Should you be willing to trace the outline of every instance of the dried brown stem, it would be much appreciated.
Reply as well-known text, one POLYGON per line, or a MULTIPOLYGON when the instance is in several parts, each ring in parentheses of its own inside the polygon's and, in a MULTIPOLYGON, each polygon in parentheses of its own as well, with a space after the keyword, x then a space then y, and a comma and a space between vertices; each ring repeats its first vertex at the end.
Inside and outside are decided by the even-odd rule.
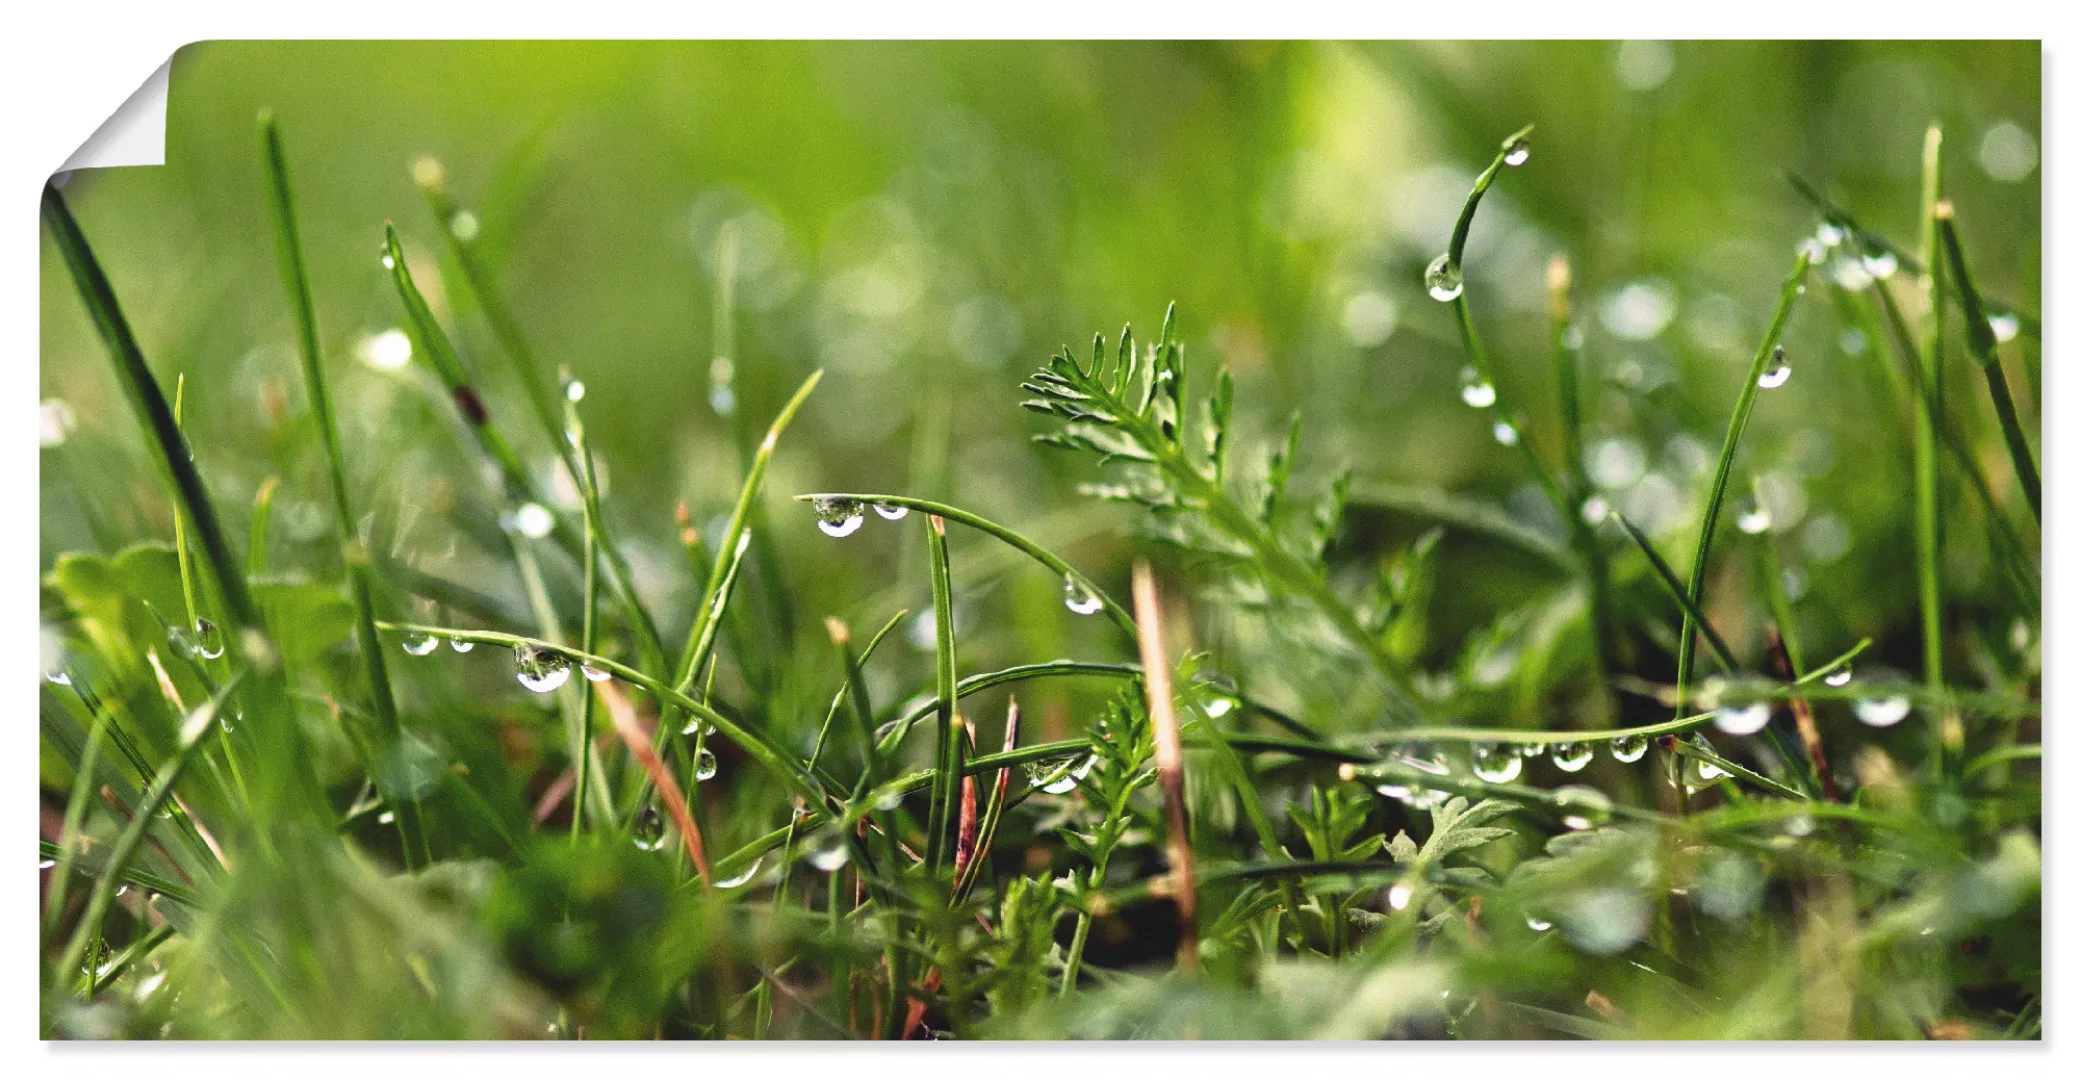
POLYGON ((1161 605, 1152 572, 1146 562, 1138 559, 1133 566, 1132 591, 1148 705, 1155 736, 1155 757, 1165 805, 1172 884, 1180 921, 1179 964, 1187 973, 1196 973, 1199 967, 1197 943, 1195 875, 1185 802, 1183 744, 1172 696, 1169 662, 1163 646, 1161 605))

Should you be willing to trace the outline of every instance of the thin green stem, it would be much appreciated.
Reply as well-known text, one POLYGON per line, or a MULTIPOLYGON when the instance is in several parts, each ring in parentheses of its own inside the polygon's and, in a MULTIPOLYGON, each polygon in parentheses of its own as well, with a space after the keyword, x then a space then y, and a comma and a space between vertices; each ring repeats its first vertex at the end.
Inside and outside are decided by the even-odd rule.
POLYGON ((952 593, 944 520, 936 515, 927 521, 935 622, 935 669, 938 694, 935 769, 928 823, 928 869, 937 876, 947 859, 949 851, 949 833, 955 823, 960 786, 958 776, 965 743, 956 715, 957 671, 952 618, 952 593))
MULTIPOLYGON (((1925 312, 1920 343, 1918 379, 1927 396, 1929 408, 1917 414, 1914 443, 1915 479, 1915 533, 1925 682, 1932 690, 1943 687, 1943 656, 1941 567, 1943 540, 1935 430, 1945 415, 1941 358, 1944 330, 1943 273, 1938 236, 1938 210, 1942 200, 1941 160, 1942 130, 1933 124, 1926 133, 1923 155, 1920 258, 1925 268, 1925 312)), ((1936 747, 1940 766, 1943 760, 1942 716, 1932 711, 1932 746, 1936 747)))
POLYGON ((1797 296, 1801 293, 1811 257, 1803 248, 1780 292, 1771 321, 1756 352, 1728 426, 1703 514, 1689 584, 1685 594, 1689 601, 1679 642, 1677 681, 1680 711, 1689 686, 1693 668, 1696 630, 1702 622, 1690 613, 1702 609, 1705 581, 1709 571, 1711 548, 1739 444, 1760 390, 1760 381, 1779 351, 1779 342, 1797 296))
POLYGON ((1740 670, 1740 665, 1729 646, 1688 595, 1686 587, 1649 539, 1628 519, 1615 510, 1608 515, 1619 524, 1647 559, 1654 571, 1654 575, 1680 607, 1687 626, 1695 626, 1702 631, 1722 667, 1730 673, 1740 670))
POLYGON ((1938 223, 1942 241, 1947 253, 1950 273, 1955 278, 1966 320, 1968 350, 1981 368, 2007 444, 2012 463, 2034 516, 2042 523, 2041 486, 2038 468, 2016 412, 2014 401, 1996 349, 1996 338, 1969 273, 1948 201, 1938 204, 1938 223))

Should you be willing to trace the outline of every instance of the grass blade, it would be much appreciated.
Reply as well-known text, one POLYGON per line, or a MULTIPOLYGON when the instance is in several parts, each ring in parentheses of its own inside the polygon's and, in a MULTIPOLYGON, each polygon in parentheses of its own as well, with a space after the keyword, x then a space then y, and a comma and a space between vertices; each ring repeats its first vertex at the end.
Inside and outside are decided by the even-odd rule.
POLYGON ((1680 637, 1677 679, 1680 710, 1688 689, 1694 661, 1695 630, 1703 622, 1691 613, 1701 609, 1712 541, 1731 476, 1734 459, 1760 389, 1759 381, 1780 350, 1779 342, 1794 303, 1801 292, 1811 256, 1802 249, 1779 295, 1774 313, 1753 360, 1730 420, 1706 503, 1688 587, 1684 627, 1680 637))
MULTIPOLYGON (((1915 482, 1915 534, 1925 682, 1933 690, 1943 687, 1943 655, 1941 567, 1943 540, 1935 430, 1945 419, 1941 357, 1945 324, 1944 273, 1939 250, 1938 208, 1942 201, 1942 131, 1934 123, 1926 133, 1922 160, 1921 259, 1925 269, 1925 317, 1920 331, 1918 380, 1928 398, 1928 408, 1918 414, 1914 440, 1915 482)), ((1932 709, 1933 745, 1938 748, 1940 766, 1944 741, 1942 716, 1932 709)))
POLYGON ((928 867, 937 876, 948 857, 948 832, 955 818, 959 786, 960 767, 964 746, 956 716, 956 660, 954 648, 950 570, 945 537, 945 519, 935 514, 928 519, 928 544, 930 552, 935 625, 936 659, 935 669, 939 700, 936 707, 937 731, 935 766, 928 823, 928 867))
POLYGON ((1948 268, 1954 279, 1965 315, 1968 348, 1984 374, 2014 467, 2034 516, 2042 523, 2040 476, 2030 448, 2017 416, 2014 401, 1997 353, 1995 335, 1971 279, 1956 231, 1953 208, 1947 200, 1938 202, 1935 212, 1942 241, 1948 255, 1948 268))
POLYGON ((1710 621, 1691 599, 1684 584, 1648 538, 1632 522, 1615 510, 1608 515, 1620 525, 1647 559, 1657 578, 1678 604, 1687 623, 1698 627, 1703 633, 1723 668, 1731 673, 1739 670, 1740 666, 1728 645, 1710 621))

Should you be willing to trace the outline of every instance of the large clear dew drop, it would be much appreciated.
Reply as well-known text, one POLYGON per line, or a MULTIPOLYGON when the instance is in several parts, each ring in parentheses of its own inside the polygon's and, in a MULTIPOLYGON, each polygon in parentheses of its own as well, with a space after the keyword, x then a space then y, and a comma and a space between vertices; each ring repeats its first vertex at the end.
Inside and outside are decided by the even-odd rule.
POLYGON ((1461 269, 1447 253, 1438 257, 1427 267, 1425 274, 1425 285, 1431 297, 1439 302, 1449 302, 1461 296, 1464 285, 1461 269))
POLYGON ((549 693, 564 685, 570 674, 570 661, 562 655, 522 644, 515 652, 516 677, 522 686, 537 693, 549 693))
POLYGON ((843 538, 857 531, 864 524, 864 510, 859 500, 820 497, 812 500, 812 505, 818 519, 818 527, 826 534, 835 538, 843 538))
POLYGON ((893 521, 901 520, 909 514, 910 508, 905 506, 882 503, 876 503, 872 506, 877 515, 886 520, 893 521))
POLYGON ((1064 605, 1070 612, 1080 615, 1096 614, 1104 604, 1098 595, 1075 578, 1066 576, 1064 580, 1064 605))
POLYGON ((1507 783, 1519 776, 1523 768, 1523 760, 1518 750, 1513 746, 1485 743, 1476 745, 1472 752, 1472 768, 1477 777, 1491 783, 1507 783))
POLYGON ((1460 396, 1464 403, 1473 408, 1482 409, 1494 405, 1497 399, 1497 391, 1495 385, 1484 378, 1472 366, 1462 369, 1460 376, 1460 396))
POLYGON ((1767 367, 1757 377, 1757 386, 1763 389, 1774 389, 1782 386, 1790 379, 1791 371, 1783 346, 1776 346, 1767 367))
POLYGON ((1753 734, 1767 726, 1771 713, 1770 705, 1765 701, 1742 706, 1723 706, 1713 712, 1713 723, 1717 729, 1729 735, 1742 736, 1753 734))
POLYGON ((1610 747, 1611 756, 1618 762, 1630 764, 1641 760, 1645 755, 1649 746, 1648 739, 1644 736, 1624 736, 1612 740, 1610 747))
POLYGON ((1591 743, 1578 741, 1555 744, 1552 748, 1552 761, 1555 766, 1565 772, 1577 772, 1588 766, 1594 757, 1594 748, 1591 743))
POLYGON ((1857 701, 1852 708, 1859 720, 1867 726, 1884 728, 1893 726, 1901 722, 1911 710, 1911 702, 1904 696, 1857 701))

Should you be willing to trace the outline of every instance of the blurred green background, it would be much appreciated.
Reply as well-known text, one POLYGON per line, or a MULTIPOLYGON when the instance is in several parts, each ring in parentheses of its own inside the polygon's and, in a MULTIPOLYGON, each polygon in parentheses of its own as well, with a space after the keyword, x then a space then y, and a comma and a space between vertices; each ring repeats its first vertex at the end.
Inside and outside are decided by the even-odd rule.
MULTIPOLYGON (((377 255, 389 219, 507 431, 552 482, 551 456, 410 175, 415 160, 435 157, 538 356, 586 381, 585 412, 606 479, 606 514, 672 642, 692 601, 672 508, 683 499, 712 536, 740 481, 739 447, 813 369, 827 372, 767 477, 766 603, 785 608, 765 647, 828 660, 817 617, 838 612, 865 626, 929 603, 920 538, 874 525, 847 542, 821 536, 793 493, 872 489, 944 499, 1025 530, 1118 588, 1136 515, 1077 495, 1090 463, 1027 443, 1051 422, 1019 410, 1016 383, 1057 347, 1130 322, 1147 338, 1173 299, 1194 369, 1234 368, 1248 441, 1268 441, 1295 409, 1309 421, 1298 469, 1312 486, 1347 461, 1360 478, 1472 495, 1549 532, 1559 529, 1514 457, 1456 397, 1461 357, 1446 307, 1424 297, 1421 270, 1442 248, 1472 177, 1507 133, 1534 122, 1533 155, 1484 201, 1468 253, 1469 294, 1504 378, 1534 416, 1530 438, 1550 463, 1558 452, 1542 278, 1551 255, 1572 260, 1594 378, 1588 464, 1608 499, 1679 552, 1772 296, 1817 217, 1781 176, 1796 170, 1876 229, 1912 248, 1921 132, 1934 119, 1949 131, 1947 178, 1982 289, 2035 314, 2040 280, 2040 47, 2022 43, 221 43, 184 48, 173 71, 167 166, 77 176, 66 190, 163 380, 187 374, 191 440, 220 504, 247 507, 265 476, 282 476, 273 565, 333 577, 321 467, 265 216, 252 122, 273 107, 287 142, 356 500, 394 559, 478 590, 520 618, 527 610, 496 525, 498 500, 422 358, 385 368, 385 336, 405 320, 377 255), (728 222, 740 237, 733 378, 714 371, 716 240, 728 222)), ((1799 307, 1786 341, 1796 375, 1757 410, 1743 465, 1762 477, 1814 637, 1827 646, 1869 634, 1900 667, 1915 666, 1905 421, 1881 376, 1882 355, 1816 294, 1799 307)), ((61 262, 45 240, 42 351, 46 423, 41 515, 42 556, 171 535, 169 511, 61 262)), ((1051 580, 963 537, 964 666, 1116 650, 1104 626, 1062 612, 1051 580)), ((1432 634, 1442 654, 1518 598, 1530 572, 1477 543, 1455 543, 1432 634)), ((1995 589, 1977 529, 1960 528, 1946 584, 1962 608, 1995 589)), ((1360 514, 1339 547, 1363 559, 1409 536, 1421 523, 1360 514)), ((1959 421, 1993 454, 1992 417, 1961 358, 1959 421)), ((2015 343, 2025 417, 2035 423, 2036 341, 2015 343)))

